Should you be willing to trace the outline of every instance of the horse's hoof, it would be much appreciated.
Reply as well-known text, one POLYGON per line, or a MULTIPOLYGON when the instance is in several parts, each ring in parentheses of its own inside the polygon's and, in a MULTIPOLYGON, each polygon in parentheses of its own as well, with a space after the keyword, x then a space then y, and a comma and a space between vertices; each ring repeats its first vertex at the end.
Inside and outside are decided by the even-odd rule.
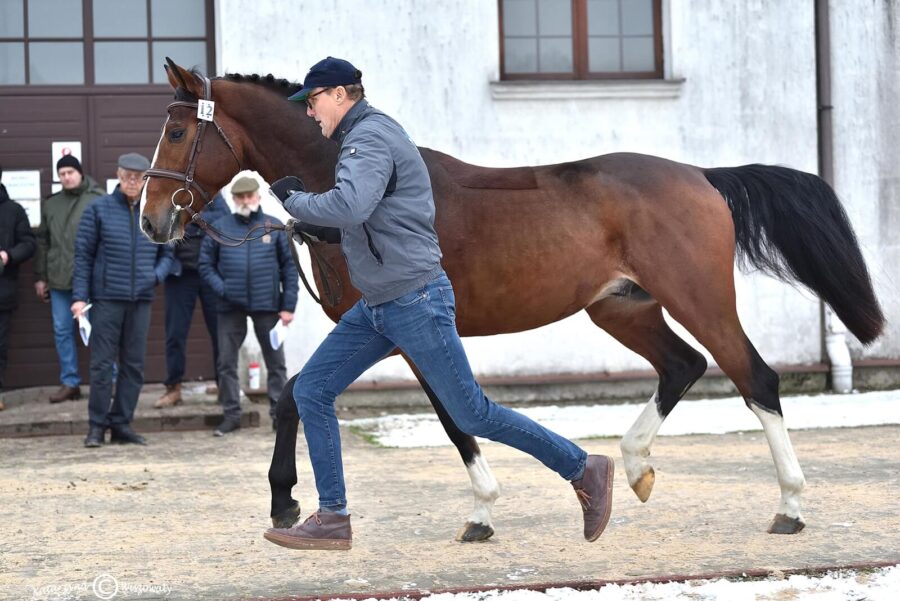
POLYGON ((489 525, 479 523, 468 522, 457 532, 456 540, 462 542, 478 542, 488 540, 494 533, 493 528, 489 525))
POLYGON ((768 529, 768 533, 773 534, 795 534, 801 531, 805 527, 805 523, 800 518, 791 518, 784 514, 777 514, 768 529))
POLYGON ((655 481, 655 473, 653 468, 649 467, 648 471, 643 474, 638 481, 631 486, 631 487, 641 502, 646 502, 651 494, 655 481))
POLYGON ((290 528, 296 524, 300 517, 301 509, 299 504, 300 503, 293 499, 293 504, 288 508, 271 518, 274 528, 290 528))

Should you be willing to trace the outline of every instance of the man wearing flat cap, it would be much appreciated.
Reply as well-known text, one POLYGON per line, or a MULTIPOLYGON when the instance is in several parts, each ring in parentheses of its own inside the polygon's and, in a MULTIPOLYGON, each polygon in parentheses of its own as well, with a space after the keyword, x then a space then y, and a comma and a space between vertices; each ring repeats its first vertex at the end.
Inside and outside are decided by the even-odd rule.
MULTIPOLYGON (((247 332, 247 318, 251 317, 267 370, 267 391, 270 403, 270 416, 275 420, 275 406, 287 379, 283 347, 272 349, 268 333, 280 320, 285 326, 292 321, 298 297, 298 275, 290 253, 289 240, 284 231, 275 231, 236 247, 223 246, 207 235, 200 248, 199 273, 219 296, 219 310, 217 319, 219 400, 223 409, 223 420, 214 431, 215 436, 224 436, 240 428, 241 413, 237 369, 239 351, 247 332)), ((213 222, 213 227, 232 239, 241 239, 255 226, 268 222, 281 225, 278 219, 263 212, 260 207, 259 181, 251 177, 241 177, 234 182, 231 191, 236 211, 213 222)))
POLYGON ((150 309, 156 285, 164 280, 169 273, 172 261, 171 245, 155 245, 141 233, 139 223, 140 209, 139 205, 144 173, 150 166, 149 160, 136 152, 119 156, 117 174, 119 183, 113 192, 92 202, 84 212, 76 236, 71 314, 77 317, 85 315, 92 326, 89 342, 90 366, 89 431, 84 443, 86 447, 97 447, 105 443, 105 430, 111 430, 110 443, 146 444, 144 438, 133 431, 130 426, 143 382, 144 364, 150 318, 150 309), (119 365, 115 394, 111 404, 113 362, 119 365))
POLYGON ((85 175, 81 164, 77 158, 71 155, 65 155, 58 160, 56 167, 62 189, 41 203, 41 222, 36 232, 37 248, 34 262, 35 292, 42 302, 50 301, 55 345, 60 366, 60 388, 49 397, 51 404, 81 398, 75 330, 70 311, 72 300, 72 281, 75 237, 82 213, 93 200, 104 195, 105 191, 89 176, 85 175))

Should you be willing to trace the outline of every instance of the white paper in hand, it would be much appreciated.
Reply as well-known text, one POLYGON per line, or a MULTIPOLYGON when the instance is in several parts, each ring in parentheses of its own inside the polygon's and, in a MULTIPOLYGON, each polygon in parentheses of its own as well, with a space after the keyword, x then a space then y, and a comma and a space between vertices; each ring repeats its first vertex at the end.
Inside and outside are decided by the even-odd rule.
POLYGON ((79 332, 84 345, 88 346, 92 327, 86 315, 82 314, 77 318, 78 322, 79 332))
POLYGON ((271 347, 275 350, 280 348, 287 336, 288 332, 288 327, 279 319, 277 323, 270 331, 269 339, 271 347))

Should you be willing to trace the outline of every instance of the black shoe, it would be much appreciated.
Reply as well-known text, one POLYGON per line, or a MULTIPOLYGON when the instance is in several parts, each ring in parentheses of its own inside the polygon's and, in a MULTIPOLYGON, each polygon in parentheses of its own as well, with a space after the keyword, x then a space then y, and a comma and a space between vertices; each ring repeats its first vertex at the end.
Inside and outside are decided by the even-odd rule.
POLYGON ((224 436, 239 429, 241 426, 240 419, 229 418, 227 416, 214 431, 212 435, 219 437, 224 436))
POLYGON ((129 424, 110 425, 111 435, 110 442, 117 444, 130 444, 147 445, 146 441, 144 437, 134 432, 129 424))
POLYGON ((89 432, 84 441, 84 446, 87 448, 96 448, 101 446, 104 444, 105 428, 93 425, 89 425, 89 432))

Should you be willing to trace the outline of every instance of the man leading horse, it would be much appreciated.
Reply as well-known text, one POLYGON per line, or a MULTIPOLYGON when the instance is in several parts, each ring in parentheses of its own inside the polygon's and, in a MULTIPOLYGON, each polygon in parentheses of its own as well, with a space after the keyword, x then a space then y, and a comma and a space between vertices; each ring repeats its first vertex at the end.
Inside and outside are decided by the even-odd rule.
POLYGON ((312 66, 301 89, 289 99, 307 102, 307 115, 315 119, 323 135, 340 143, 334 188, 320 194, 306 192, 301 179, 291 176, 275 181, 270 191, 300 223, 341 229, 342 248, 354 286, 363 296, 341 319, 304 366, 294 384, 293 394, 304 428, 319 498, 319 509, 304 522, 291 528, 271 528, 264 537, 277 545, 298 549, 350 549, 351 530, 343 472, 340 437, 334 399, 366 370, 398 349, 406 355, 439 397, 449 415, 463 432, 507 444, 531 455, 572 484, 583 509, 585 539, 595 541, 610 520, 614 463, 609 456, 589 455, 578 446, 523 415, 489 400, 474 378, 456 328, 453 287, 441 265, 441 251, 434 226, 435 208, 429 174, 417 147, 398 123, 367 103, 359 71, 346 60, 329 57, 312 66))

